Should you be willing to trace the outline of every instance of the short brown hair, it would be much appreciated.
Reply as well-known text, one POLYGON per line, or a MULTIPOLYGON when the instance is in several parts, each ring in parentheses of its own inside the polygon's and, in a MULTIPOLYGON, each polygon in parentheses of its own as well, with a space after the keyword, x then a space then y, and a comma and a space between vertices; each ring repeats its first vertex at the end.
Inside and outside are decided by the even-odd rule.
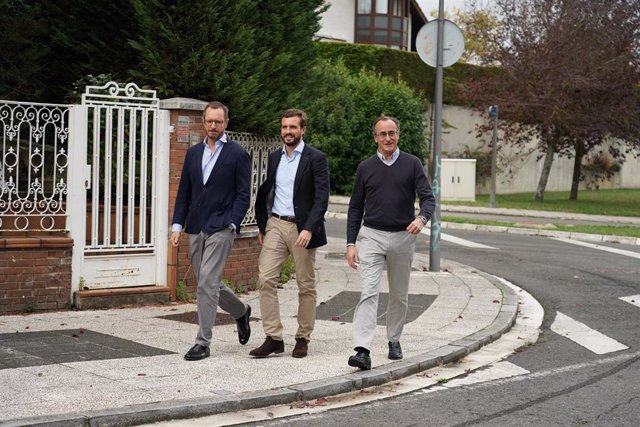
POLYGON ((212 101, 207 104, 203 110, 203 120, 204 118, 207 110, 210 109, 221 109, 224 111, 224 115, 225 119, 228 119, 228 107, 224 104, 218 101, 212 101))
POLYGON ((307 116, 305 112, 299 109, 290 108, 281 113, 281 119, 284 118, 299 117, 300 121, 300 124, 301 128, 306 128, 307 124, 307 116))

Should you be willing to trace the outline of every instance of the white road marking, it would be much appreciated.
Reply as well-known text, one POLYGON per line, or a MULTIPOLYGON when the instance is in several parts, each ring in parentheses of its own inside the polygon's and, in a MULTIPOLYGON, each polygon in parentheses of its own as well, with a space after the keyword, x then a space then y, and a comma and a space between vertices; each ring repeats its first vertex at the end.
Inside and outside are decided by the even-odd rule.
POLYGON ((529 371, 510 362, 504 361, 499 361, 488 365, 488 367, 479 369, 470 373, 469 375, 453 379, 437 386, 431 387, 421 390, 424 393, 430 393, 440 391, 445 389, 463 386, 468 386, 480 383, 493 381, 529 374, 529 371))
POLYGON ((598 366, 608 364, 621 363, 636 358, 640 357, 640 352, 633 353, 627 353, 607 358, 560 367, 532 373, 522 376, 514 376, 490 382, 476 384, 469 386, 469 390, 473 390, 481 388, 492 387, 499 385, 533 379, 544 378, 561 374, 583 370, 591 369, 598 366))
POLYGON ((553 239, 567 243, 590 248, 627 256, 640 259, 640 253, 635 252, 622 249, 619 249, 600 245, 567 238, 553 238, 553 239))
POLYGON ((629 303, 638 307, 640 307, 640 295, 634 295, 632 296, 620 297, 619 299, 629 303))
MULTIPOLYGON (((490 246, 478 243, 457 237, 443 233, 441 233, 441 239, 461 246, 478 249, 486 249, 497 250, 497 248, 490 246)), ((424 228, 421 233, 426 235, 430 235, 430 229, 424 228)))
POLYGON ((580 345, 597 354, 604 354, 628 349, 627 346, 597 331, 590 328, 586 325, 571 318, 558 311, 555 320, 551 326, 551 330, 570 339, 580 345))

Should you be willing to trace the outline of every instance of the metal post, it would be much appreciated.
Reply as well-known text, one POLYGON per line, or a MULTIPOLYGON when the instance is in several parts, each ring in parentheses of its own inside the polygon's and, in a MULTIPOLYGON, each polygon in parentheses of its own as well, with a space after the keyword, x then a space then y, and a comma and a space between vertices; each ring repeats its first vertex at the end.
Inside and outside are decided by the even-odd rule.
POLYGON ((491 162, 491 178, 490 201, 490 207, 495 208, 496 206, 496 185, 497 163, 497 134, 498 112, 498 106, 497 105, 490 107, 490 116, 494 118, 493 129, 492 143, 491 162))
POLYGON ((444 15, 444 0, 439 0, 438 24, 437 33, 437 53, 436 74, 434 100, 434 130, 432 178, 432 184, 436 205, 434 213, 431 219, 430 251, 429 270, 433 272, 440 272, 440 244, 441 232, 440 213, 441 189, 440 185, 441 171, 441 146, 442 124, 443 82, 443 57, 444 15))

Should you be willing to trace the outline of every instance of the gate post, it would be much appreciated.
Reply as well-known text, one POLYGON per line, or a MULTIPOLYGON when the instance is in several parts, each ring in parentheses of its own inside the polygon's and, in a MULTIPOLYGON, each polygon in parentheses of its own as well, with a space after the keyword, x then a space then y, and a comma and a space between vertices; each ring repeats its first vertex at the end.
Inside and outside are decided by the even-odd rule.
POLYGON ((157 167, 157 176, 156 221, 156 249, 157 253, 156 260, 156 284, 159 286, 166 286, 171 283, 167 279, 168 247, 167 245, 169 233, 168 224, 169 208, 170 150, 170 111, 161 109, 158 112, 158 116, 156 124, 158 134, 156 154, 157 167))
POLYGON ((69 164, 68 173, 68 186, 67 205, 68 221, 67 228, 70 232, 70 236, 73 240, 70 302, 73 303, 73 297, 76 291, 80 290, 82 279, 81 275, 86 234, 86 188, 91 185, 91 173, 87 169, 87 107, 82 105, 74 105, 70 108, 69 117, 69 133, 68 146, 69 150, 68 157, 69 164))

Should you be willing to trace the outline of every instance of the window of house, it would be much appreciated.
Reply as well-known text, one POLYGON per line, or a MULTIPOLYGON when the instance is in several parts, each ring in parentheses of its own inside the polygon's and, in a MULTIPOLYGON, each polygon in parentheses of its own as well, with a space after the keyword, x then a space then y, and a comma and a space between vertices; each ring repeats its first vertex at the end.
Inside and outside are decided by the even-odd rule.
POLYGON ((376 14, 385 14, 385 16, 388 12, 388 0, 376 0, 376 11, 375 9, 376 14))
POLYGON ((402 0, 391 0, 392 2, 392 15, 395 16, 403 16, 402 13, 402 0))
POLYGON ((372 0, 358 0, 357 3, 357 13, 360 14, 370 14, 372 11, 372 0))
POLYGON ((406 50, 408 49, 408 27, 405 23, 408 21, 409 7, 409 0, 366 0, 356 0, 355 39, 355 43, 363 43, 374 44, 406 50))

